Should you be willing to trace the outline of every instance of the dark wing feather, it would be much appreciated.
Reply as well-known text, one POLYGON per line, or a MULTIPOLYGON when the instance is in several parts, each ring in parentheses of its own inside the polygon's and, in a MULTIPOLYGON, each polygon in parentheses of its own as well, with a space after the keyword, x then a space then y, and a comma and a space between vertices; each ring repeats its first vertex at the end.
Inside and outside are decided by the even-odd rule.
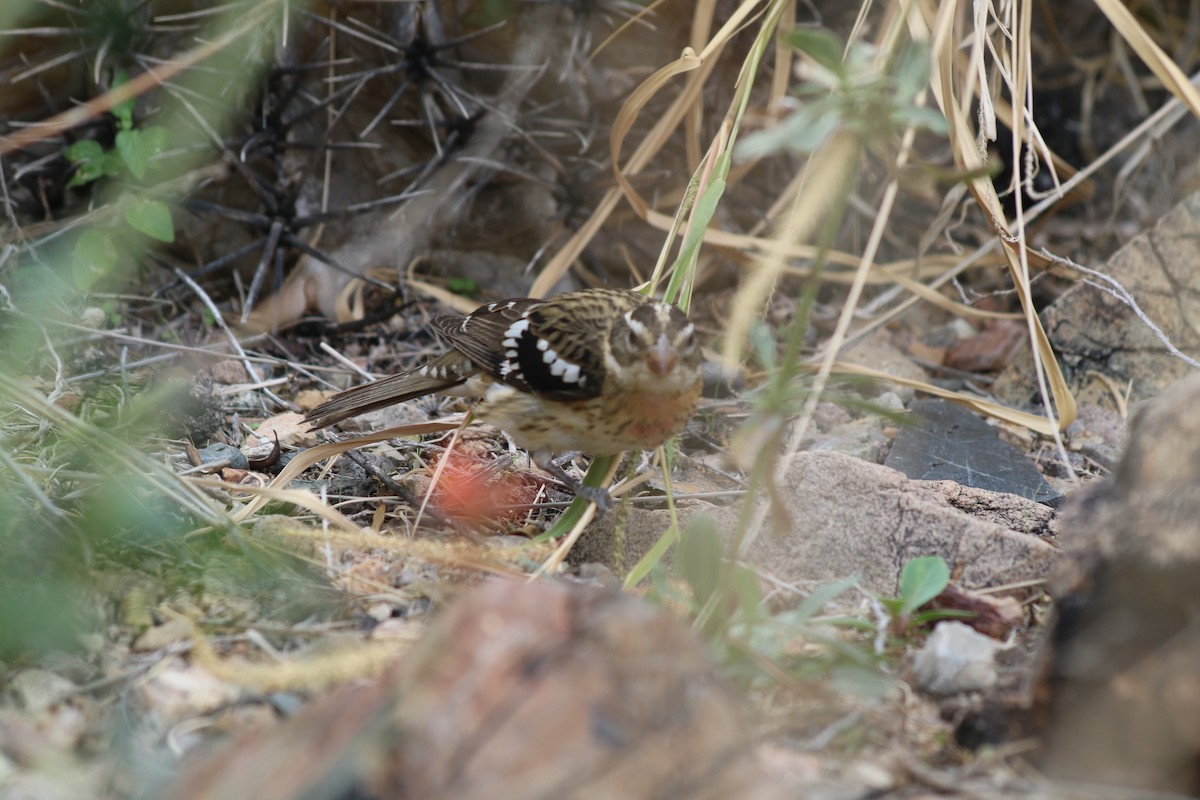
POLYGON ((449 341, 454 348, 469 358, 482 371, 497 379, 508 348, 503 345, 506 331, 530 309, 544 301, 528 298, 517 298, 482 306, 467 316, 453 315, 443 315, 432 318, 429 325, 449 341))
POLYGON ((443 316, 432 320, 431 324, 483 371, 502 382, 549 399, 567 401, 595 397, 603 390, 605 371, 604 355, 606 342, 614 318, 648 301, 644 296, 624 290, 595 289, 564 294, 547 300, 519 299, 485 305, 466 317, 443 316))

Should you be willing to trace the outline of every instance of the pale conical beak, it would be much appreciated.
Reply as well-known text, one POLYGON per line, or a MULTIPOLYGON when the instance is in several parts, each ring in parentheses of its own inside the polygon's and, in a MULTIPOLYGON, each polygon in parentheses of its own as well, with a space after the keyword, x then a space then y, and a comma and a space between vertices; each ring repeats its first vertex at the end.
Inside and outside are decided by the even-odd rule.
POLYGON ((678 364, 679 358, 678 351, 665 334, 662 334, 654 345, 650 348, 645 357, 647 367, 655 376, 664 377, 672 372, 678 364))

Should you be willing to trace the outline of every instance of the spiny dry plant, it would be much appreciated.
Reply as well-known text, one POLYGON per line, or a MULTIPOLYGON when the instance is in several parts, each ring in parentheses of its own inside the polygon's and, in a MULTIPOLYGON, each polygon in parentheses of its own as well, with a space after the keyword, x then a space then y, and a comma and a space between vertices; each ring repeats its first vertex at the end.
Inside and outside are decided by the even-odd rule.
MULTIPOLYGON (((1074 417, 1074 399, 1038 320, 1037 309, 1079 276, 1042 250, 1097 259, 1096 221, 1128 214, 1135 195, 1149 214, 1169 204, 1152 141, 1200 110, 1200 98, 1181 70, 1197 61, 1184 4, 983 2, 799 3, 787 0, 309 2, 198 3, 187 0, 10 0, 0 12, 0 188, 5 210, 1 251, 0 500, 6 561, 0 568, 0 655, 21 657, 113 617, 135 631, 184 602, 204 624, 235 627, 260 618, 344 620, 383 598, 399 609, 421 608, 477 573, 528 574, 558 571, 595 511, 573 506, 498 438, 444 423, 450 400, 426 400, 384 431, 335 468, 317 468, 346 446, 313 446, 294 423, 251 464, 239 450, 252 426, 313 405, 304 394, 410 366, 438 350, 422 325, 437 304, 464 311, 492 299, 603 285, 642 286, 688 308, 717 360, 746 379, 746 393, 707 402, 683 442, 656 455, 672 511, 671 471, 708 469, 714 452, 730 458, 708 495, 743 504, 739 529, 719 546, 694 548, 688 557, 718 578, 687 602, 699 628, 730 642, 762 600, 740 556, 778 519, 774 496, 832 379, 904 380, 843 359, 852 346, 886 328, 917 339, 953 322, 1021 321, 1036 366, 1038 403, 1014 409, 964 381, 906 382, 1053 440, 1074 417), (439 480, 450 490, 492 496, 497 515, 458 520, 437 503, 439 480), (560 544, 516 549, 486 543, 480 533, 547 531, 560 544), (212 602, 240 585, 245 604, 212 602)), ((675 522, 626 573, 629 586, 651 579, 664 597, 682 597, 665 574, 666 555, 683 533, 675 522)), ((614 494, 632 496, 654 475, 638 464, 593 463, 588 482, 624 481, 614 494)), ((760 667, 787 650, 776 640, 747 659, 760 667)))

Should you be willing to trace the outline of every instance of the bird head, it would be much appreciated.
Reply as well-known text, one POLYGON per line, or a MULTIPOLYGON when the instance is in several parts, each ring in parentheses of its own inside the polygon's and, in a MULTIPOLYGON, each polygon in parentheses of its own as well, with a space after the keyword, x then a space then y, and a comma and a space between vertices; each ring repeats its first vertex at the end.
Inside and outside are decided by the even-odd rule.
POLYGON ((667 303, 651 302, 640 305, 616 318, 609 336, 610 372, 624 386, 655 392, 684 391, 696 384, 701 356, 693 325, 678 307, 667 303))

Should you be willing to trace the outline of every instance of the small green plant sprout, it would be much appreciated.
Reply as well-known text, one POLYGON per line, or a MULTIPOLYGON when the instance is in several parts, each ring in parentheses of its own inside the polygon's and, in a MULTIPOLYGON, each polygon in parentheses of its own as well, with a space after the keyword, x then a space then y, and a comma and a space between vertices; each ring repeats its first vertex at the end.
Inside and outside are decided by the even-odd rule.
MULTIPOLYGON (((76 187, 87 185, 105 177, 130 178, 138 184, 145 179, 152 160, 166 151, 169 137, 167 129, 161 126, 135 127, 133 118, 134 100, 130 99, 113 107, 112 112, 117 128, 113 150, 106 150, 96 140, 80 140, 66 149, 65 158, 77 168, 67 186, 76 187)), ((116 268, 123 254, 136 251, 136 244, 122 242, 121 231, 110 225, 98 224, 84 230, 76 240, 72 255, 75 288, 85 291, 116 268)), ((175 234, 170 209, 165 203, 139 192, 130 192, 119 199, 122 218, 127 226, 156 241, 172 244, 175 234)), ((113 82, 118 87, 128 79, 121 72, 113 82)))
MULTIPOLYGON (((94 140, 81 140, 68 147, 65 154, 68 161, 76 166, 76 170, 67 186, 74 187, 82 186, 104 177, 111 177, 129 174, 138 182, 144 179, 152 159, 162 154, 166 149, 169 137, 167 129, 161 126, 134 127, 133 117, 134 99, 130 99, 113 107, 111 112, 117 127, 113 150, 105 150, 100 143, 94 140)), ((124 73, 119 73, 113 83, 114 88, 128 81, 124 73)))
POLYGON ((819 586, 794 608, 783 611, 773 610, 764 600, 760 577, 752 567, 728 559, 714 519, 699 514, 682 533, 675 549, 675 567, 684 584, 670 582, 661 563, 650 574, 653 594, 663 602, 689 609, 695 631, 703 636, 730 677, 750 685, 769 685, 797 680, 832 680, 837 686, 868 696, 879 696, 893 682, 881 667, 882 661, 859 642, 830 630, 831 621, 816 618, 825 605, 841 595, 858 588, 858 581, 852 578, 819 586))
POLYGON ((879 598, 880 603, 888 613, 892 635, 903 638, 915 630, 941 619, 971 617, 973 612, 950 609, 938 609, 917 613, 919 609, 944 591, 950 582, 950 572, 945 560, 938 556, 925 556, 909 560, 901 570, 899 596, 891 598, 879 598))

